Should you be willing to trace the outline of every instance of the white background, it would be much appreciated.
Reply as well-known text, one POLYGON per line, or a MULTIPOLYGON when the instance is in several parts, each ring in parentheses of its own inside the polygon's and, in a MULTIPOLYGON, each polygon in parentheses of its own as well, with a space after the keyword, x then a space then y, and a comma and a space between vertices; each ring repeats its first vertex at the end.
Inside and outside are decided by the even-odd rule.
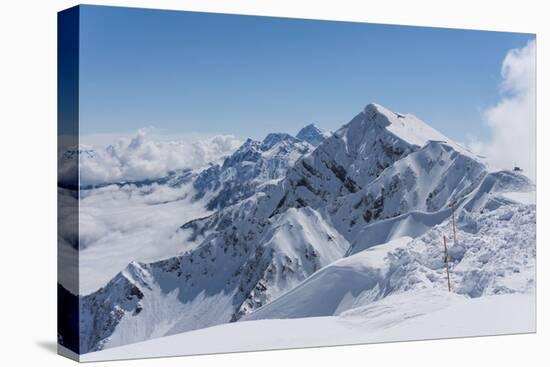
MULTIPOLYGON (((0 364, 4 366, 21 365, 33 366, 66 365, 74 363, 55 354, 56 326, 56 12, 78 3, 72 1, 44 0, 38 1, 4 1, 1 6, 0 23, 0 256, 0 364)), ((490 366, 547 365, 550 361, 548 316, 543 315, 543 306, 548 307, 546 266, 550 263, 544 246, 548 237, 548 170, 543 170, 550 149, 541 142, 549 140, 548 131, 543 124, 548 115, 542 101, 549 102, 547 96, 550 37, 543 1, 520 0, 504 1, 456 0, 452 1, 402 0, 361 1, 247 0, 196 0, 192 1, 93 1, 97 4, 105 4, 280 16, 346 20, 447 27, 515 31, 537 33, 538 71, 538 177, 537 182, 538 204, 538 274, 538 331, 536 335, 508 336, 340 347, 173 358, 97 364, 103 366, 171 366, 184 364, 194 366, 236 366, 355 365, 490 366)))

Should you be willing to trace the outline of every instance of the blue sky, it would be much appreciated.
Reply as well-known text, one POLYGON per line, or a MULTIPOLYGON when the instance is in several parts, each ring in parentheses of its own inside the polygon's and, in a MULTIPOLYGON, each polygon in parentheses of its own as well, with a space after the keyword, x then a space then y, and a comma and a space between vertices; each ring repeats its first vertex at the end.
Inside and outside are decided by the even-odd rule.
POLYGON ((233 134, 237 136, 260 138, 272 131, 297 132, 300 127, 313 122, 326 129, 334 130, 346 123, 369 102, 377 102, 393 110, 413 113, 454 140, 466 142, 468 134, 484 141, 490 132, 483 119, 483 111, 499 101, 500 68, 504 57, 510 49, 524 46, 534 35, 512 33, 473 31, 322 21, 90 6, 83 6, 81 10, 80 99, 81 134, 128 132, 151 126, 173 133, 233 134))

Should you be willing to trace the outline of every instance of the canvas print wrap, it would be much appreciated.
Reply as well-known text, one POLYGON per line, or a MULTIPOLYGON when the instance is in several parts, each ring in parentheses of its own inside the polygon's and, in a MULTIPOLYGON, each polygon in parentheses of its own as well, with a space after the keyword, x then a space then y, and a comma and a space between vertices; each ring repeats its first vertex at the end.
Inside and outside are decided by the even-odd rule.
POLYGON ((58 13, 58 342, 60 354, 82 361, 136 358, 535 332, 536 279, 535 34, 525 34, 94 6, 79 6, 58 13))

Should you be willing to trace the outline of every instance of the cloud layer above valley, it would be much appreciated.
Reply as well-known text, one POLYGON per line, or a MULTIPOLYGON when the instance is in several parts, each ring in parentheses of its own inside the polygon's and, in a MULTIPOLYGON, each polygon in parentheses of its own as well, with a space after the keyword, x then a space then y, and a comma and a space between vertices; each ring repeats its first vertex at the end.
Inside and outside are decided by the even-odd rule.
POLYGON ((536 45, 534 40, 527 43, 524 47, 510 50, 504 59, 501 71, 501 98, 499 102, 484 111, 484 117, 491 130, 491 138, 486 142, 474 141, 470 147, 477 153, 487 156, 491 163, 499 167, 510 169, 515 166, 522 168, 527 176, 534 180, 536 171, 536 45))
MULTIPOLYGON (((233 152, 241 144, 240 140, 231 135, 219 135, 200 138, 194 135, 184 136, 178 136, 176 140, 167 140, 160 137, 152 129, 140 129, 133 136, 117 137, 113 143, 103 146, 99 143, 92 146, 80 144, 80 179, 81 185, 94 185, 104 183, 127 181, 137 181, 165 176, 170 171, 189 168, 193 169, 205 166, 212 162, 216 162, 233 152)), ((81 141, 87 141, 85 136, 81 141)), ((70 161, 65 163, 70 166, 70 161)))

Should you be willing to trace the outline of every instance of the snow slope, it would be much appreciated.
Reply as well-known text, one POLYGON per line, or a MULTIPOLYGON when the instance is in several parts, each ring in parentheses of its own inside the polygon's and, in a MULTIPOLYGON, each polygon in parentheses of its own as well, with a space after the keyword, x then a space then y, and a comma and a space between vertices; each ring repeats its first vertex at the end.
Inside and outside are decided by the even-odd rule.
POLYGON ((389 277, 390 265, 386 260, 389 253, 397 248, 405 246, 412 238, 403 237, 352 256, 338 260, 314 274, 305 281, 281 297, 250 314, 243 317, 243 321, 271 318, 281 319, 286 318, 298 318, 337 315, 344 311, 362 304, 371 302, 379 297, 378 292, 386 292, 385 283, 389 277))
MULTIPOLYGON (((393 294, 412 293, 425 289, 444 290, 447 286, 442 239, 444 235, 452 239, 452 225, 449 219, 414 240, 409 237, 403 237, 367 249, 335 262, 317 272, 286 294, 243 318, 249 320, 272 318, 298 318, 310 316, 325 316, 338 315, 347 310, 370 304, 393 294)), ((449 242, 449 254, 451 261, 451 286, 455 293, 474 298, 486 295, 533 292, 535 282, 535 213, 534 206, 511 204, 483 213, 471 213, 463 209, 458 212, 457 225, 460 231, 458 243, 449 242)))
POLYGON ((259 307, 291 289, 317 270, 342 257, 349 247, 348 243, 311 208, 291 209, 266 227, 259 242, 262 246, 252 247, 235 239, 227 242, 209 235, 200 246, 179 256, 152 263, 132 263, 100 290, 82 298, 82 317, 80 322, 82 333, 81 350, 85 352, 144 340, 234 321, 249 310, 259 307))
POLYGON ((534 189, 533 191, 521 192, 506 192, 502 194, 502 196, 510 200, 528 205, 536 205, 536 193, 534 189))
POLYGON ((329 209, 332 213, 334 223, 352 242, 363 230, 365 225, 377 220, 392 218, 414 211, 432 213, 444 211, 450 203, 463 198, 475 190, 487 173, 485 166, 467 155, 461 154, 445 143, 430 141, 422 148, 397 161, 386 169, 362 189, 338 199, 329 209))
POLYGON ((409 340, 418 340, 487 335, 497 335, 534 332, 536 327, 534 294, 511 294, 471 299, 442 292, 420 292, 412 297, 408 295, 391 296, 381 301, 372 304, 370 308, 337 316, 250 321, 227 324, 100 351, 81 356, 81 361, 92 361, 126 359, 130 356, 138 358, 231 352, 282 349, 387 342, 409 340))
POLYGON ((438 131, 434 129, 423 121, 411 114, 402 114, 397 112, 393 112, 386 108, 378 104, 373 103, 365 108, 365 114, 374 116, 378 123, 386 126, 386 129, 396 136, 406 141, 411 144, 421 147, 431 141, 439 141, 451 145, 454 149, 463 153, 468 152, 465 148, 454 142, 438 131))

